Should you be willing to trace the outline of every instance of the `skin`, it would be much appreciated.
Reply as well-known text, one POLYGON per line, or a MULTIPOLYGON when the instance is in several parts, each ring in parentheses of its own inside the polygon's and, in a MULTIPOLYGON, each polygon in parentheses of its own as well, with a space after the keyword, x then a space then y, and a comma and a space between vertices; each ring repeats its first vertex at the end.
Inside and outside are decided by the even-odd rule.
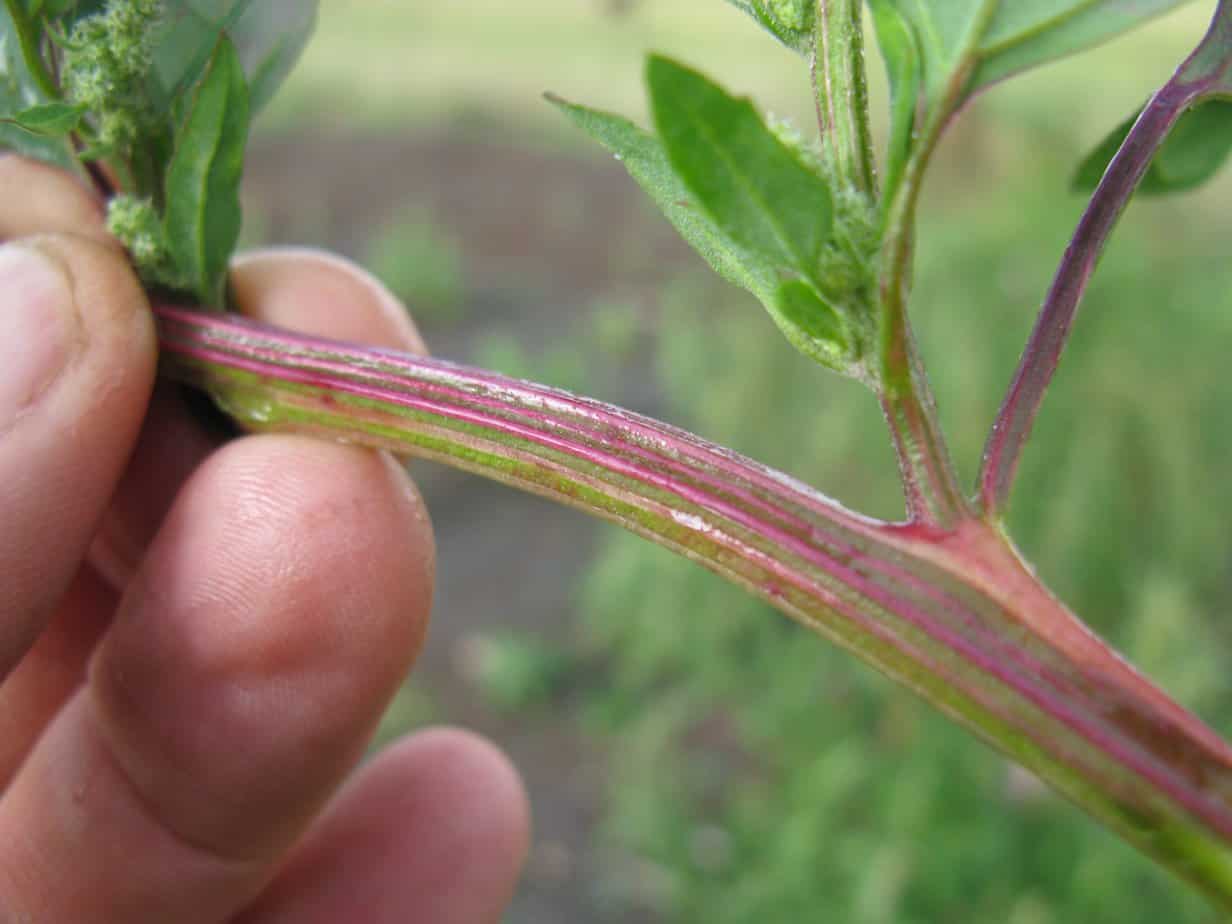
MULTIPOLYGON (((420 649, 429 613, 434 562, 431 528, 421 500, 402 468, 387 455, 293 436, 267 435, 225 440, 187 412, 181 391, 155 382, 155 336, 148 304, 120 249, 104 234, 100 204, 76 179, 44 166, 5 155, 0 165, 0 391, 19 409, 0 424, 0 922, 312 924, 343 921, 472 924, 498 921, 514 888, 528 840, 528 804, 515 771, 494 747, 462 730, 436 729, 412 735, 355 771, 369 735, 420 649), (61 316, 26 341, 66 344, 64 360, 25 391, 4 378, 38 352, 3 320, 21 300, 60 304, 61 316), (14 247, 37 251, 51 269, 41 284, 13 282, 14 247)), ((405 310, 369 276, 336 258, 305 251, 266 251, 237 261, 233 281, 243 312, 302 331, 406 350, 425 349, 405 310)))

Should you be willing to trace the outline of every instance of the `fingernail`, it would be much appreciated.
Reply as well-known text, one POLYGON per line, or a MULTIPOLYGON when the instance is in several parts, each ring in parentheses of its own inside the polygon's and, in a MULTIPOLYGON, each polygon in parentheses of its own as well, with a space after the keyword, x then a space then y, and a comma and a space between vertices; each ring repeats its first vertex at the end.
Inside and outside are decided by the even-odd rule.
POLYGON ((31 247, 9 244, 0 247, 0 432, 9 427, 35 405, 64 369, 78 324, 69 283, 61 269, 48 257, 31 247))

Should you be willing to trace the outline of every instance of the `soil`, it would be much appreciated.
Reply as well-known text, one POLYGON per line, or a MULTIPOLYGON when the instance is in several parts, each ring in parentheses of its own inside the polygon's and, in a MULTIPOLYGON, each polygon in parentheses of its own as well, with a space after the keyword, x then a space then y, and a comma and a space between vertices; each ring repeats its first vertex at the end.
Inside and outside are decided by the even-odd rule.
MULTIPOLYGON (((533 346, 547 346, 599 297, 614 292, 644 296, 693 259, 665 222, 655 216, 619 165, 607 158, 584 159, 564 153, 519 149, 462 131, 425 136, 396 137, 317 134, 257 140, 249 160, 246 200, 271 242, 317 245, 359 259, 373 230, 409 204, 426 209, 461 243, 467 290, 463 309, 450 321, 420 321, 436 355, 465 362, 495 329, 533 346)), ((501 745, 520 768, 530 793, 535 821, 534 847, 518 896, 506 919, 510 924, 654 920, 603 898, 613 880, 637 880, 638 862, 601 843, 599 832, 605 783, 603 744, 582 735, 566 704, 514 714, 493 710, 466 675, 464 652, 480 632, 513 629, 558 643, 571 637, 576 619, 574 592, 607 526, 557 505, 445 467, 414 462, 412 470, 425 496, 436 528, 438 551, 437 599, 429 639, 415 672, 415 683, 432 701, 436 718, 480 731, 501 745)), ((652 414, 660 410, 650 356, 642 355, 601 397, 652 414)))

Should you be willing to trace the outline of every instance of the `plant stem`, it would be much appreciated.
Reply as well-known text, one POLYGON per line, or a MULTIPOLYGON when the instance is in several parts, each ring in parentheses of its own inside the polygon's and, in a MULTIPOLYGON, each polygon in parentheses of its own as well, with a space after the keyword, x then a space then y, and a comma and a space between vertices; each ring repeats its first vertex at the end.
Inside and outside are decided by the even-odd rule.
POLYGON ((251 429, 305 432, 431 458, 549 497, 621 524, 718 572, 903 683, 1031 769, 1149 854, 1232 910, 1232 748, 1107 648, 1038 583, 995 527, 968 518, 945 534, 921 525, 884 523, 854 514, 798 482, 677 429, 592 400, 446 362, 348 346, 267 328, 235 317, 162 306, 157 309, 164 375, 208 389, 239 422, 251 429))
POLYGON ((882 409, 889 424, 906 493, 910 517, 945 529, 973 515, 959 484, 937 415, 935 399, 907 318, 913 259, 915 216, 924 176, 945 127, 964 96, 967 83, 976 64, 976 49, 997 5, 985 2, 938 97, 929 101, 926 120, 886 210, 882 249, 883 268, 880 281, 882 409))
POLYGON ((876 193, 876 178, 868 109, 867 81, 864 55, 862 18, 863 0, 819 0, 815 30, 816 36, 811 64, 816 106, 823 145, 841 183, 873 197, 876 193))
POLYGON ((38 35, 20 0, 5 0, 5 6, 15 30, 27 70, 40 91, 50 100, 60 99, 60 93, 45 64, 38 43, 38 35))
POLYGON ((884 267, 879 286, 881 314, 881 405, 890 429, 906 495, 909 518, 944 528, 972 515, 961 491, 937 415, 935 399, 907 318, 914 236, 914 215, 924 171, 944 124, 939 118, 932 132, 925 133, 905 169, 888 216, 882 249, 884 267))
POLYGON ((1148 102, 1106 170, 1090 200, 1063 255, 1011 383, 987 438, 978 484, 981 510, 989 520, 1004 516, 1023 449, 1069 337, 1077 310, 1111 233, 1155 155, 1181 113, 1213 92, 1232 66, 1232 28, 1229 24, 1231 4, 1223 0, 1204 40, 1164 86, 1148 102))

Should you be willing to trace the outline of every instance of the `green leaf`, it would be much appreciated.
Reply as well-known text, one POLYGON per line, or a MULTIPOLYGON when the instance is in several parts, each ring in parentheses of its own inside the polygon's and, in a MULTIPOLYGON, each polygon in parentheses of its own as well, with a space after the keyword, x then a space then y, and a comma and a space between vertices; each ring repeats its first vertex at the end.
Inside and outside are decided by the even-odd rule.
POLYGON ((923 79, 920 53, 914 32, 908 22, 890 0, 870 0, 878 42, 884 59, 891 89, 891 134, 888 142, 884 196, 886 202, 892 201, 905 165, 910 156, 918 101, 923 79))
POLYGON ((727 0, 730 4, 745 12, 787 47, 806 55, 812 52, 812 37, 816 13, 816 0, 727 0))
POLYGON ((8 149, 29 157, 70 169, 74 163, 70 150, 62 137, 31 133, 16 124, 16 115, 46 101, 28 73, 14 25, 4 4, 0 2, 0 150, 8 149))
POLYGON ((1183 4, 1184 0, 1012 0, 886 0, 881 5, 891 5, 911 28, 922 57, 926 94, 932 105, 942 98, 953 75, 963 69, 972 71, 960 96, 965 97, 1012 74, 1090 47, 1183 4))
POLYGON ((242 17, 232 34, 249 79, 252 111, 256 112, 263 108, 286 78, 299 58, 314 30, 317 22, 318 0, 260 0, 242 17))
POLYGON ((165 112, 193 85, 204 68, 220 35, 228 35, 238 52, 249 81, 250 110, 255 113, 265 105, 293 67, 315 26, 320 0, 170 0, 167 4, 167 24, 154 52, 154 76, 151 94, 165 112))
POLYGON ((249 121, 248 92, 242 66, 232 43, 224 36, 218 40, 209 64, 193 96, 175 138, 175 148, 165 176, 166 213, 164 219, 167 240, 177 271, 187 279, 192 292, 207 306, 223 307, 227 266, 239 236, 241 220, 239 193, 249 121))
POLYGON ((1071 54, 1100 43, 1180 6, 1189 0, 1035 0, 1024 2, 1001 2, 981 44, 981 63, 972 84, 972 91, 1018 72, 1071 54))
MULTIPOLYGON (((1188 110, 1180 117, 1152 161, 1138 188, 1138 192, 1148 195, 1164 194, 1192 189, 1211 179, 1232 153, 1232 100, 1214 99, 1188 110)), ((1095 150, 1085 158, 1075 174, 1073 185, 1076 190, 1093 190, 1139 115, 1135 114, 1113 130, 1095 150)))
POLYGON ((808 283, 796 280, 803 293, 790 282, 783 283, 775 265, 734 241, 696 202, 691 192, 674 172, 661 142, 622 116, 590 109, 550 96, 549 101, 620 160, 633 178, 650 196, 685 240, 724 278, 756 295, 788 340, 804 353, 837 371, 850 373, 856 358, 849 348, 843 320, 819 300, 808 283))
POLYGON ((780 271, 791 269, 817 284, 820 253, 831 231, 833 205, 828 185, 765 126, 749 99, 732 97, 702 75, 662 57, 652 56, 647 64, 647 80, 656 126, 673 170, 723 232, 736 243, 780 271))
POLYGON ((632 177, 652 199, 685 240, 725 279, 751 292, 764 302, 772 301, 778 280, 772 268, 738 245, 697 205, 692 195, 672 169, 663 146, 657 139, 622 116, 592 109, 550 95, 546 98, 583 130, 616 156, 632 177))
POLYGON ((838 313, 819 296, 809 283, 796 278, 782 283, 776 292, 775 303, 779 314, 787 324, 783 329, 792 343, 805 354, 827 366, 842 370, 850 364, 852 349, 843 320, 838 313))
POLYGON ((36 105, 25 109, 10 118, 4 117, 3 121, 14 124, 32 134, 60 138, 68 135, 79 125, 84 113, 84 107, 57 102, 36 105))

